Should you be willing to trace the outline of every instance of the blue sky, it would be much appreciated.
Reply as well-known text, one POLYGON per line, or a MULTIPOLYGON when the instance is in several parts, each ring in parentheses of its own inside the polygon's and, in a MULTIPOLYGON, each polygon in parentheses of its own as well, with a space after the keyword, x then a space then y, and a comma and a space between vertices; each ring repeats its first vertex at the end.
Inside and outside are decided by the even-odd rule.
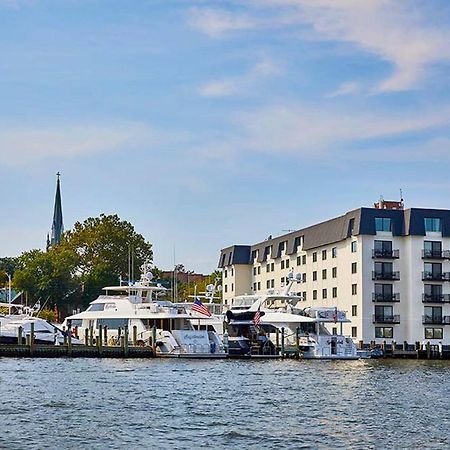
POLYGON ((211 272, 216 266, 220 249, 232 244, 249 244, 332 217, 361 206, 369 206, 382 195, 387 199, 397 199, 402 187, 407 207, 450 208, 450 1, 339 0, 249 0, 231 1, 183 0, 0 0, 0 178, 4 189, 0 221, 0 256, 13 256, 32 248, 43 248, 51 223, 56 171, 62 172, 63 210, 66 230, 76 221, 103 213, 115 213, 134 224, 137 230, 154 244, 156 265, 169 270, 175 260, 196 271, 211 272))

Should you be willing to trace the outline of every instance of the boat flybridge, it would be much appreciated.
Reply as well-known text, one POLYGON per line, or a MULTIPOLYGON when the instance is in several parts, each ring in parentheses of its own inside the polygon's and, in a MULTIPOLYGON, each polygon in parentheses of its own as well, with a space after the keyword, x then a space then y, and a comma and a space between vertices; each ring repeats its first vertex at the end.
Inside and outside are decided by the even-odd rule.
POLYGON ((234 297, 229 310, 226 314, 228 321, 228 345, 230 354, 250 354, 254 352, 258 354, 272 354, 277 353, 283 331, 285 348, 294 347, 298 348, 305 359, 358 359, 357 349, 352 339, 342 334, 342 324, 351 321, 346 318, 345 312, 333 307, 303 308, 296 307, 302 298, 291 291, 293 285, 301 281, 299 273, 295 278, 291 272, 288 277, 288 283, 284 291, 268 290, 265 294, 257 295, 243 295, 234 297), (332 333, 327 329, 326 324, 332 325, 340 323, 340 334, 332 333), (255 316, 257 312, 260 317, 256 326, 255 316))
POLYGON ((78 336, 85 336, 86 330, 97 336, 100 329, 106 330, 106 338, 102 336, 108 345, 117 345, 126 328, 129 330, 129 340, 133 339, 133 330, 135 329, 138 345, 153 345, 157 356, 218 358, 226 357, 221 339, 215 331, 204 329, 196 330, 193 325, 193 321, 197 320, 195 313, 189 313, 184 307, 163 299, 169 290, 160 285, 155 285, 151 283, 153 276, 150 270, 150 265, 146 263, 141 267, 142 273, 140 281, 127 285, 104 287, 105 294, 100 296, 90 304, 86 311, 67 317, 64 322, 65 327, 71 326, 78 336))

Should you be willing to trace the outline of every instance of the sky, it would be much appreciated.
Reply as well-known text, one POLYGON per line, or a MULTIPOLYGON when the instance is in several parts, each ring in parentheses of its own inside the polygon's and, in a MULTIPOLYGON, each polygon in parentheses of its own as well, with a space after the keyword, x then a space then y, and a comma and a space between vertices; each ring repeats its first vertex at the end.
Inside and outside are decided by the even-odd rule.
POLYGON ((15 256, 34 247, 43 249, 51 226, 57 171, 61 172, 64 225, 69 230, 75 222, 101 214, 118 214, 153 244, 155 263, 160 269, 170 269, 175 262, 198 272, 209 273, 216 269, 221 248, 234 244, 250 244, 328 219, 362 206, 372 206, 382 194, 386 200, 398 200, 402 189, 406 207, 450 208, 450 3, 446 0, 238 0, 0 0, 0 182, 3 186, 0 219, 0 256, 15 256))

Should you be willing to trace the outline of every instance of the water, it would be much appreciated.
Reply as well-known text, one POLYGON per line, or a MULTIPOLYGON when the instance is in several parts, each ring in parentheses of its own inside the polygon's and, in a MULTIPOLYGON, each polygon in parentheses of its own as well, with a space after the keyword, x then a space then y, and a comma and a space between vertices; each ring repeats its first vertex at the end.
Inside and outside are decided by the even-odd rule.
POLYGON ((450 362, 406 361, 251 361, 128 360, 62 359, 4 359, 0 360, 0 394, 2 398, 0 448, 72 449, 141 448, 175 449, 194 448, 280 448, 340 448, 344 449, 427 448, 443 449, 450 447, 450 362))

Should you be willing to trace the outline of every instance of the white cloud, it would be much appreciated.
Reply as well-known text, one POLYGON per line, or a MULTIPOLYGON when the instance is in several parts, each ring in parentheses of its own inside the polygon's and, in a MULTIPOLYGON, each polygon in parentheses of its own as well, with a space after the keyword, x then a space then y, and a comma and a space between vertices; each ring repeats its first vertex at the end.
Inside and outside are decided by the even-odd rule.
POLYGON ((128 122, 123 122, 104 125, 64 124, 49 126, 4 126, 0 128, 0 158, 3 164, 11 166, 25 165, 31 162, 53 157, 64 158, 69 158, 101 152, 108 152, 137 146, 170 139, 170 138, 144 124, 128 122))
MULTIPOLYGON (((374 112, 365 112, 357 111, 347 112, 303 105, 305 106, 274 106, 255 112, 240 114, 238 123, 242 128, 242 146, 252 151, 264 151, 272 153, 288 153, 312 157, 328 157, 344 144, 354 144, 387 137, 402 137, 411 134, 448 127, 450 123, 450 108, 424 111, 419 115, 414 112, 407 114, 378 114, 374 112)), ((352 150, 349 154, 354 153, 358 150, 352 150)))
POLYGON ((221 36, 230 31, 286 27, 293 24, 302 29, 306 25, 312 26, 316 37, 349 43, 392 64, 394 68, 392 75, 375 86, 373 92, 401 91, 413 88, 424 79, 431 66, 437 63, 450 61, 450 29, 436 26, 426 15, 426 7, 418 2, 414 4, 392 0, 264 0, 253 1, 249 0, 240 4, 247 6, 248 14, 231 13, 224 9, 205 9, 197 8, 191 11, 190 22, 192 26, 214 37, 221 36))
POLYGON ((256 64, 246 73, 240 76, 230 77, 225 79, 215 80, 209 82, 200 87, 199 92, 202 95, 208 97, 221 97, 244 93, 248 94, 260 80, 267 79, 280 74, 283 69, 281 65, 276 63, 265 57, 256 64))
POLYGON ((190 26, 203 32, 213 38, 217 38, 222 36, 228 32, 236 30, 249 30, 258 26, 258 21, 254 18, 249 16, 233 14, 225 9, 205 8, 190 8, 188 15, 188 22, 190 26))
POLYGON ((356 82, 346 82, 342 84, 336 89, 336 90, 326 95, 326 97, 331 98, 348 95, 351 94, 358 92, 360 89, 360 84, 356 82))

